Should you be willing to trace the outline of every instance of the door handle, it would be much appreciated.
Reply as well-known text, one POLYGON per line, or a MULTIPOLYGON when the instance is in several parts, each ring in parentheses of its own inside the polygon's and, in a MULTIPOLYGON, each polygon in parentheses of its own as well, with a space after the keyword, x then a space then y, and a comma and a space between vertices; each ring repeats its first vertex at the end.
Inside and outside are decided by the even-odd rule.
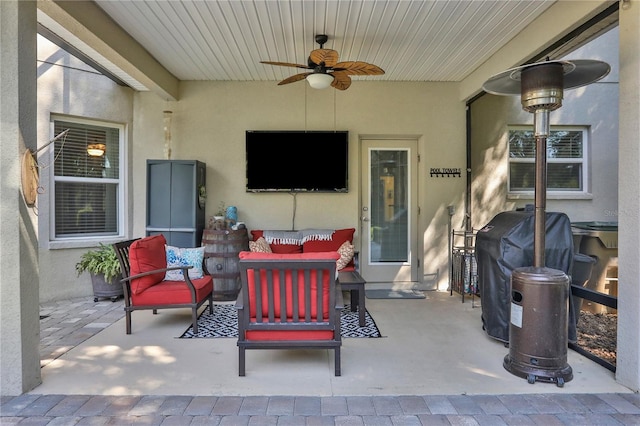
POLYGON ((365 222, 369 221, 369 218, 365 216, 364 216, 360 219, 365 222))

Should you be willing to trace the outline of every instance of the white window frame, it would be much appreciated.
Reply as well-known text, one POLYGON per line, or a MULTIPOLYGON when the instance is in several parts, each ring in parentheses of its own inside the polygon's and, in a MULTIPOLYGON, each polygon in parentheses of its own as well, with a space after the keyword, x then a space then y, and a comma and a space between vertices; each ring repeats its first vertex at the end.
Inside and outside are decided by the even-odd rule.
MULTIPOLYGON (((118 191, 117 200, 117 234, 106 236, 102 235, 94 236, 86 235, 67 237, 69 236, 60 237, 55 235, 56 212, 55 195, 55 182, 71 181, 66 177, 56 177, 54 167, 48 167, 50 187, 49 196, 49 249, 64 248, 87 247, 95 246, 101 243, 108 244, 120 241, 125 238, 127 226, 126 215, 128 208, 126 204, 127 160, 126 152, 127 128, 126 124, 64 115, 52 114, 50 120, 50 130, 51 140, 54 136, 55 121, 62 121, 117 129, 119 137, 119 153, 118 157, 119 165, 119 177, 115 179, 103 179, 87 178, 82 182, 115 183, 118 191)), ((49 148, 49 164, 53 165, 56 156, 55 147, 49 148)))
MULTIPOLYGON (((549 132, 558 131, 577 131, 582 132, 583 136, 582 141, 583 145, 582 150, 583 155, 581 160, 577 158, 547 158, 547 164, 554 163, 573 163, 580 162, 582 165, 582 189, 576 190, 569 190, 547 189, 547 198, 554 199, 588 199, 592 198, 589 187, 590 179, 589 157, 590 149, 589 136, 590 134, 588 126, 580 126, 574 125, 570 126, 552 125, 549 132)), ((511 169, 510 165, 513 163, 528 163, 535 164, 535 158, 511 158, 510 153, 509 141, 511 131, 533 130, 533 126, 519 125, 511 125, 507 127, 506 141, 507 145, 507 199, 533 199, 535 190, 511 190, 511 169)))

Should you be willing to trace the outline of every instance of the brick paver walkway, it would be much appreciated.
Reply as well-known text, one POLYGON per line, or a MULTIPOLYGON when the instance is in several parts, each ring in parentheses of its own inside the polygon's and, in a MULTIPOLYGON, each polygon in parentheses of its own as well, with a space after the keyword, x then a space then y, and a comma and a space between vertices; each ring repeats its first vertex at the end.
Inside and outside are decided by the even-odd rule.
POLYGON ((468 426, 475 425, 640 425, 640 397, 636 394, 551 394, 517 395, 393 396, 329 397, 263 396, 141 396, 41 395, 25 394, 17 397, 2 397, 0 424, 5 425, 220 425, 460 425, 468 426))
POLYGON ((124 303, 122 297, 114 302, 108 299, 104 299, 94 302, 92 297, 87 297, 48 303, 40 306, 40 325, 41 333, 40 350, 41 368, 44 366, 115 322, 124 317, 124 303))

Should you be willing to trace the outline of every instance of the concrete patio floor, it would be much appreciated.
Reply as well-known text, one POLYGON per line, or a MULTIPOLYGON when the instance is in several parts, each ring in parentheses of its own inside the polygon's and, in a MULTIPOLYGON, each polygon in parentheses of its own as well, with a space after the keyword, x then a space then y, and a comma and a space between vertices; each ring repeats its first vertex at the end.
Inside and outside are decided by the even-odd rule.
MULTIPOLYGON (((246 377, 238 377, 236 338, 179 339, 190 323, 189 310, 165 310, 156 315, 145 311, 133 313, 133 334, 126 336, 121 302, 77 300, 42 306, 42 385, 15 399, 2 398, 2 423, 32 409, 40 398, 58 396, 60 404, 69 399, 88 401, 95 398, 111 401, 135 401, 121 415, 128 419, 135 414, 166 417, 174 414, 161 415, 163 403, 186 399, 191 403, 205 399, 210 405, 208 419, 214 424, 273 424, 267 407, 274 401, 291 400, 291 408, 277 415, 275 420, 303 424, 320 415, 323 424, 515 424, 640 424, 640 400, 636 394, 615 382, 614 373, 569 349, 568 360, 575 377, 561 388, 554 384, 538 382, 531 384, 505 370, 501 363, 509 350, 504 344, 487 336, 482 329, 479 302, 444 292, 426 292, 427 299, 367 299, 367 308, 381 332, 383 338, 344 338, 342 352, 342 377, 333 376, 332 355, 326 351, 248 351, 246 377), (243 413, 242 404, 263 400, 256 415, 270 418, 267 422, 243 413), (236 409, 213 420, 218 402, 227 407, 231 400, 236 409), (295 412, 295 401, 317 408, 295 412), (144 414, 136 404, 156 406, 152 413, 144 414), (335 403, 344 408, 337 411, 324 407, 335 403), (367 421, 367 416, 380 417, 385 421, 367 421), (371 410, 357 409, 364 402, 371 410), (416 397, 423 408, 415 409, 416 397)), ((182 412, 179 416, 188 416, 187 403, 182 412)), ((110 415, 106 421, 113 422, 116 417, 110 415)))
MULTIPOLYGON (((334 377, 331 353, 323 350, 280 351, 276 350, 251 351, 247 352, 247 376, 238 378, 236 338, 198 339, 178 339, 190 324, 190 310, 162 310, 155 316, 149 311, 137 311, 132 314, 133 333, 125 335, 124 318, 116 319, 118 309, 112 310, 114 323, 106 327, 106 317, 80 328, 79 333, 104 326, 102 330, 45 365, 42 370, 43 384, 34 390, 39 393, 60 393, 114 395, 323 395, 410 395, 434 394, 447 395, 545 393, 561 391, 555 384, 538 382, 532 385, 505 370, 502 363, 508 349, 503 343, 489 337, 482 329, 478 298, 474 308, 469 297, 462 303, 459 295, 445 292, 426 292, 427 299, 367 299, 367 308, 381 330, 382 338, 344 338, 342 350, 342 377, 334 377)), ((616 383, 613 372, 568 349, 568 360, 575 378, 565 384, 561 392, 626 392, 626 388, 616 383)), ((65 341, 53 336, 59 344, 65 341)))

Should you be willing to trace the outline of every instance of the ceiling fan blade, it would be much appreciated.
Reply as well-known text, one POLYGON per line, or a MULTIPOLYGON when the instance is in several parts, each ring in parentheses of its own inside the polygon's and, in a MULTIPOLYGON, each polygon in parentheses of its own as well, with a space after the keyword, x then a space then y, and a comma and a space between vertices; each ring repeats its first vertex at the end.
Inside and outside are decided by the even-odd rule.
POLYGON ((264 61, 260 61, 260 63, 272 65, 294 67, 305 69, 312 69, 312 68, 306 65, 291 63, 284 62, 264 61))
POLYGON ((323 63, 325 67, 330 68, 334 66, 338 62, 339 55, 337 51, 330 49, 316 49, 311 52, 309 57, 310 61, 317 65, 322 65, 323 63))
POLYGON ((352 80, 345 71, 339 71, 335 72, 330 73, 334 78, 333 82, 332 82, 331 86, 339 90, 345 90, 350 87, 352 80))
POLYGON ((309 75, 313 73, 309 72, 307 73, 302 73, 294 75, 283 80, 278 83, 278 85, 282 85, 291 83, 303 80, 309 75))
POLYGON ((333 68, 336 71, 345 72, 350 75, 381 75, 385 73, 381 68, 375 65, 360 61, 347 61, 341 62, 335 64, 333 68))

